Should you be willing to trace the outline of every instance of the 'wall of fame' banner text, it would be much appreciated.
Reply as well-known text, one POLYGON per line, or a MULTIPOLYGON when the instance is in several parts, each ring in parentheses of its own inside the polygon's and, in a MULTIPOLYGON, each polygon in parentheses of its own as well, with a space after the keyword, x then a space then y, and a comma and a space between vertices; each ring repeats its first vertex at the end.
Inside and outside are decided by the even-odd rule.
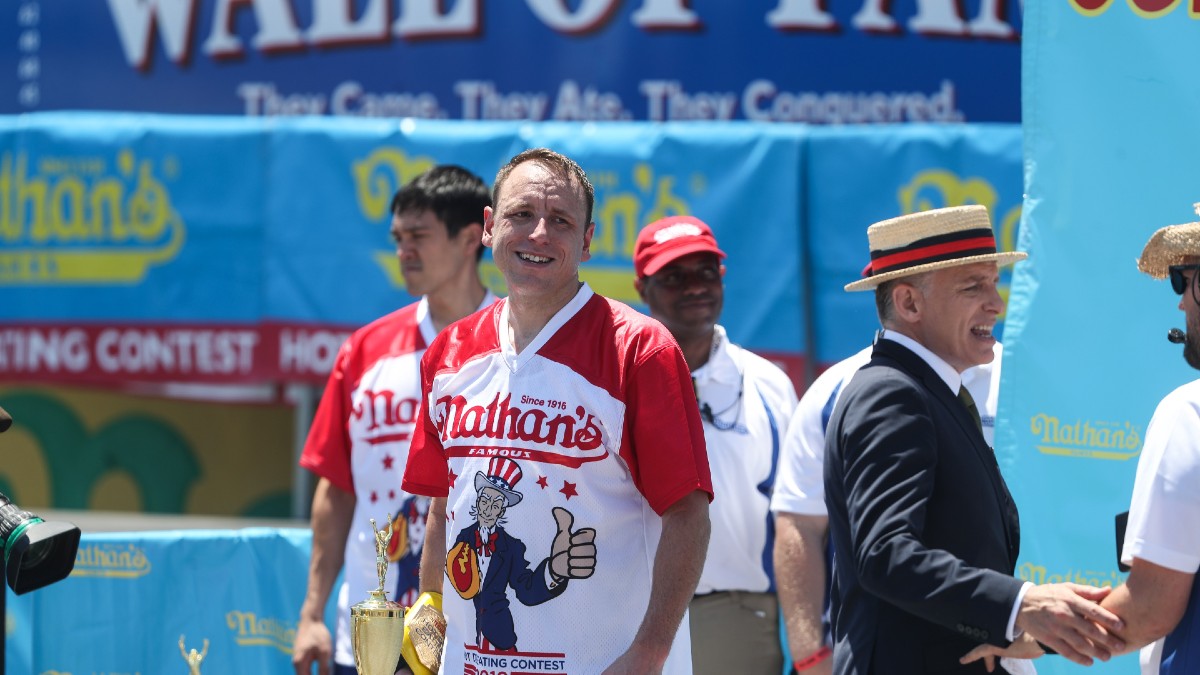
POLYGON ((464 119, 478 121, 663 121, 740 120, 792 123, 1017 122, 1021 11, 1017 3, 988 0, 916 0, 907 4, 873 0, 827 3, 810 0, 693 3, 686 0, 500 0, 449 2, 438 0, 181 0, 166 2, 118 0, 72 4, 48 0, 13 0, 0 11, 0 114, 60 110, 114 110, 269 117, 309 115, 368 118, 464 119))
MULTIPOLYGON (((1024 107, 1027 193, 1020 240, 1032 257, 1017 265, 1013 279, 997 436, 1005 470, 1023 515, 1022 575, 1033 581, 1119 582, 1113 517, 1128 509, 1136 467, 1148 422, 1159 399, 1197 374, 1181 358, 1181 347, 1165 341, 1167 328, 1184 325, 1178 299, 1166 281, 1155 281, 1137 271, 1135 262, 1151 233, 1161 226, 1198 220, 1191 205, 1200 199, 1195 167, 1200 148, 1193 117, 1200 102, 1193 65, 1200 56, 1200 21, 1180 3, 1070 1, 1026 4, 1024 107)), ((1138 669, 1135 657, 1123 657, 1089 672, 1128 673, 1138 669)), ((1084 672, 1052 657, 1038 662, 1040 673, 1084 672)))

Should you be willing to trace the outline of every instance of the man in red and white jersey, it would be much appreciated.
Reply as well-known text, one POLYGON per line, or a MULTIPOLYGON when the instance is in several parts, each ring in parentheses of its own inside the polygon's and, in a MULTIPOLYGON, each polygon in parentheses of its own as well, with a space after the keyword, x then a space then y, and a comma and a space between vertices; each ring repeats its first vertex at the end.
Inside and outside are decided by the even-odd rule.
POLYGON ((420 359, 428 345, 443 327, 496 301, 481 283, 477 269, 482 252, 482 219, 491 199, 483 180, 461 167, 446 165, 432 168, 399 190, 393 198, 391 231, 407 291, 421 300, 385 316, 356 331, 340 349, 299 463, 319 476, 312 506, 313 545, 309 579, 293 649, 294 672, 308 675, 316 663, 319 675, 328 675, 332 658, 336 675, 356 673, 349 631, 349 608, 378 586, 375 544, 371 521, 393 517, 386 587, 389 598, 407 605, 416 599, 420 558, 429 500, 402 490, 401 478, 420 405, 420 359), (339 592, 336 651, 324 621, 324 607, 344 561, 344 581, 339 592))
POLYGON ((422 363, 423 404, 403 484, 406 491, 433 496, 421 573, 421 590, 438 593, 447 579, 443 610, 446 626, 441 672, 459 674, 486 672, 690 674, 689 631, 679 629, 700 575, 709 534, 708 506, 712 491, 702 428, 688 369, 679 347, 662 325, 628 307, 598 295, 579 280, 579 264, 589 258, 594 192, 583 170, 571 159, 544 148, 519 153, 497 173, 483 235, 508 286, 509 298, 448 328, 428 349, 422 363))

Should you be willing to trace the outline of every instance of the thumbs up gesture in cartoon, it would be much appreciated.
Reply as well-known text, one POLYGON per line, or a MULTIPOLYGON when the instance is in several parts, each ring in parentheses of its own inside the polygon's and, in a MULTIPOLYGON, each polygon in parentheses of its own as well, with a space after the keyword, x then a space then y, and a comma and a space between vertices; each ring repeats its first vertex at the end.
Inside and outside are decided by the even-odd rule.
POLYGON ((596 553, 594 528, 582 528, 572 532, 573 516, 569 511, 555 506, 552 511, 557 527, 557 532, 552 544, 550 563, 550 571, 556 577, 562 579, 581 579, 590 577, 594 573, 596 553))

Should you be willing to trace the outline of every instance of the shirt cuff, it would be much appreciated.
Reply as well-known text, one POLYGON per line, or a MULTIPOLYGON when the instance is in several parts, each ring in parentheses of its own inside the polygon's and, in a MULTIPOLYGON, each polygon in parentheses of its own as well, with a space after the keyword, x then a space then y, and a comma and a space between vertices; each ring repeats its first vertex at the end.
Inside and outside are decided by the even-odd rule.
POLYGON ((1021 588, 1017 596, 1011 611, 1007 624, 1005 638, 1010 642, 1014 641, 1022 635, 1023 631, 1017 631, 1015 624, 1018 612, 1024 597, 1028 590, 1035 585, 1030 582, 1025 582, 1021 588))

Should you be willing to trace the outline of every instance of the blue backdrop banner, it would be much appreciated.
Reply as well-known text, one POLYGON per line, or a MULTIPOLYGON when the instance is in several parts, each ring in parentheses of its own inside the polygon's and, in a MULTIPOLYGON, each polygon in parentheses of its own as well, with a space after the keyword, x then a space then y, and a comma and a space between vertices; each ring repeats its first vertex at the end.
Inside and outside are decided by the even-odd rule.
MULTIPOLYGON (((1180 347, 1165 342, 1166 329, 1183 321, 1168 283, 1154 281, 1136 271, 1135 261, 1150 234, 1160 226, 1196 220, 1190 205, 1199 198, 1193 166, 1200 151, 1193 120, 1200 98, 1193 71, 1200 54, 1200 21, 1178 2, 1071 0, 1027 4, 1023 89, 1027 192, 1020 242, 1031 258, 1015 267, 1009 311, 997 437, 1006 473, 1021 478, 1009 482, 1023 514, 1022 575, 1034 582, 1065 581, 1115 585, 1123 579, 1117 568, 1113 515, 1128 509, 1137 460, 1151 413, 1162 396, 1195 375, 1181 360, 1180 347)), ((1135 673, 1137 661, 1130 655, 1088 672, 1135 673)), ((1084 672, 1055 657, 1037 662, 1041 673, 1084 672)))
MULTIPOLYGON (((842 292, 842 285, 858 277, 867 255, 865 228, 876 220, 936 206, 979 202, 990 207, 1002 246, 1011 249, 1019 214, 1020 130, 1012 125, 925 125, 826 128, 745 123, 588 125, 582 124, 304 118, 273 121, 230 117, 76 113, 40 113, 0 119, 0 287, 4 287, 8 323, 0 329, 0 376, 6 379, 188 381, 323 380, 347 331, 414 300, 405 291, 388 231, 390 198, 397 188, 435 163, 459 163, 491 182, 499 166, 525 147, 552 146, 579 160, 596 187, 594 255, 580 273, 597 291, 642 308, 633 283, 632 252, 637 230, 660 217, 688 212, 710 223, 728 256, 727 301, 722 318, 734 340, 782 363, 802 386, 812 354, 818 367, 846 356, 868 341, 877 323, 869 296, 842 292)), ((486 255, 481 268, 485 283, 503 295, 504 280, 486 255)))

